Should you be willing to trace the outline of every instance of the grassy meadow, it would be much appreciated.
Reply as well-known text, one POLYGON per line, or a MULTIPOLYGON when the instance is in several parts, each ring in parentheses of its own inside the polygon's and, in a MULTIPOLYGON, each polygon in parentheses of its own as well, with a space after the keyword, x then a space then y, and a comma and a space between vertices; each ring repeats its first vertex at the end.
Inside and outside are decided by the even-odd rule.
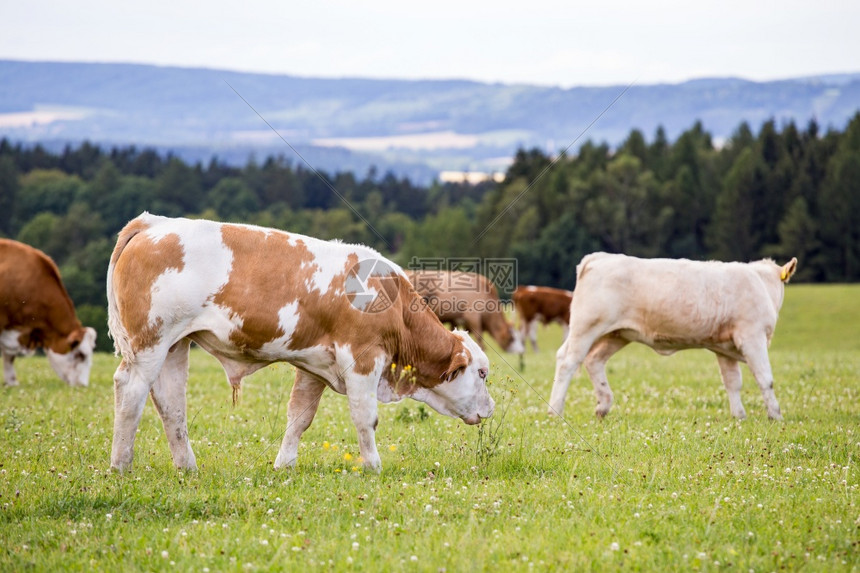
POLYGON ((155 408, 148 403, 137 439, 134 470, 123 476, 108 471, 113 415, 112 375, 119 359, 107 354, 96 355, 89 389, 69 388, 54 375, 43 356, 16 360, 21 386, 0 391, 0 571, 145 571, 388 570, 401 571, 546 570, 735 571, 857 571, 860 562, 860 286, 790 285, 770 353, 784 422, 769 422, 755 381, 744 366, 746 421, 733 420, 714 357, 705 351, 685 351, 666 359, 641 346, 630 346, 610 360, 608 371, 616 402, 606 420, 595 419, 591 384, 582 372, 570 384, 564 420, 546 416, 560 328, 541 328, 541 353, 528 352, 523 374, 516 357, 488 349, 497 415, 478 429, 442 416, 413 401, 381 406, 377 440, 384 466, 381 476, 359 471, 357 440, 344 397, 326 392, 315 421, 302 440, 297 468, 287 472, 271 468, 286 425, 286 407, 294 374, 290 365, 274 365, 244 380, 239 407, 232 407, 230 386, 215 359, 193 350, 189 386, 189 431, 200 469, 195 474, 175 471, 155 408))

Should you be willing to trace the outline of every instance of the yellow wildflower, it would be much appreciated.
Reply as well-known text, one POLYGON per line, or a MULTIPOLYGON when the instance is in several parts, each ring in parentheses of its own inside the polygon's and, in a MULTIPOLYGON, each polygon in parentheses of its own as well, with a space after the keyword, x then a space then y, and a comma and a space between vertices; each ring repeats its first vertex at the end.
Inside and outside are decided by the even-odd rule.
POLYGON ((322 445, 322 446, 324 450, 328 450, 330 448, 330 444, 328 441, 324 441, 322 445))
POLYGON ((352 459, 352 455, 348 452, 346 452, 343 457, 344 459, 344 460, 348 461, 352 459))

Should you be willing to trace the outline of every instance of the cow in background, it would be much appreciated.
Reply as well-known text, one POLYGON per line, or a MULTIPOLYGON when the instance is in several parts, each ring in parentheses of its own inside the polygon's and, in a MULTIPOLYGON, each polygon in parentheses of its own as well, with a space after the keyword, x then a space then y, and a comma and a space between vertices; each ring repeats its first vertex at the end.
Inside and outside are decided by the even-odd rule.
POLYGON ((538 352, 537 339, 537 327, 539 322, 545 325, 555 322, 561 325, 563 330, 562 341, 566 339, 570 320, 570 309, 573 293, 567 290, 538 286, 518 286, 511 297, 518 316, 520 330, 524 340, 529 339, 534 351, 538 352))
POLYGON ((62 282, 59 271, 53 260, 40 250, 14 240, 0 239, 0 350, 3 360, 4 385, 14 386, 19 383, 13 366, 16 356, 31 355, 39 348, 44 350, 50 364, 62 380, 73 386, 88 386, 97 331, 90 327, 83 327, 76 315, 73 304, 62 282))
POLYGON ((596 253, 585 256, 577 267, 577 283, 572 303, 569 336, 557 353, 555 374, 548 413, 561 415, 570 379, 583 362, 593 384, 598 403, 595 414, 604 417, 611 408, 613 397, 604 367, 611 356, 631 342, 639 342, 666 356, 682 349, 703 348, 715 352, 734 418, 744 419, 746 415, 740 396, 742 379, 739 361, 747 363, 760 388, 769 418, 779 421, 782 417, 773 389, 773 377, 767 351, 784 297, 785 285, 796 270, 796 257, 782 267, 769 259, 748 263, 703 262, 665 259, 642 259, 616 254, 596 253))
POLYGON ((507 320, 495 285, 482 275, 470 272, 435 270, 413 270, 406 272, 417 292, 441 321, 464 328, 475 336, 480 347, 484 349, 483 332, 488 332, 505 352, 520 354, 524 351, 523 341, 518 331, 507 320))

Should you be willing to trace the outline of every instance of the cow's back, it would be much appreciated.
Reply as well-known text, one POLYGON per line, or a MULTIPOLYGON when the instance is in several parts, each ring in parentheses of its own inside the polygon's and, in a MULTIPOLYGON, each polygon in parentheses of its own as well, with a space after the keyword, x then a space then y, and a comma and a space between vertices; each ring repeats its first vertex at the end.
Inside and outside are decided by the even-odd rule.
POLYGON ((61 280, 59 271, 54 262, 42 252, 28 245, 8 239, 0 239, 0 311, 0 330, 38 325, 42 320, 65 321, 69 314, 74 320, 74 307, 61 280))
MULTIPOLYGON (((176 340, 196 332, 210 332, 209 341, 227 352, 263 354, 262 347, 303 347, 350 329, 349 320, 367 323, 383 321, 385 312, 360 312, 361 301, 349 297, 349 286, 361 287, 362 261, 382 261, 380 254, 366 247, 325 241, 260 227, 183 219, 170 219, 144 214, 131 222, 121 234, 109 270, 109 323, 119 353, 129 359, 142 349, 154 347, 163 339, 176 340), (357 285, 346 284, 351 271, 356 275, 357 285)), ((395 274, 403 272, 392 263, 369 269, 370 274, 386 269, 395 274)))
POLYGON ((476 301, 498 301, 499 297, 495 286, 484 276, 476 273, 456 271, 419 270, 406 272, 409 279, 420 296, 426 299, 434 299, 456 301, 462 303, 462 308, 474 309, 476 301))
POLYGON ((565 324, 569 323, 569 316, 572 293, 566 290, 548 287, 534 286, 518 286, 511 297, 520 317, 527 322, 540 316, 543 322, 547 323, 553 320, 559 320, 565 324))
POLYGON ((578 281, 572 306, 574 317, 585 318, 593 314, 617 322, 619 329, 628 328, 647 331, 657 336, 677 332, 684 332, 691 336, 710 337, 722 329, 727 331, 738 322, 775 323, 778 308, 774 308, 767 286, 751 264, 665 259, 643 259, 621 255, 598 253, 584 258, 578 269, 578 281))

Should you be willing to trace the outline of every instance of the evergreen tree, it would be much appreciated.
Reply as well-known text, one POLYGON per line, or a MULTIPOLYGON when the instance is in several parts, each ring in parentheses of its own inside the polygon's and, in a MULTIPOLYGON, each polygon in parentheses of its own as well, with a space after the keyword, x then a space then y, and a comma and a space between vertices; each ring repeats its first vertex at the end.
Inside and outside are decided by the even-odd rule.
POLYGON ((8 155, 0 154, 0 236, 10 236, 13 231, 12 226, 13 216, 19 191, 19 175, 13 160, 8 155))
POLYGON ((155 200, 152 208, 156 213, 168 216, 179 216, 185 214, 199 213, 204 208, 203 201, 203 193, 198 172, 177 158, 171 158, 161 173, 156 179, 155 200))
POLYGON ((822 249, 827 269, 826 276, 827 280, 852 281, 860 279, 860 113, 851 122, 842 138, 838 150, 828 163, 826 179, 823 183, 819 201, 822 249))
POLYGON ((757 158, 751 149, 745 149, 738 157, 724 180, 723 189, 717 197, 714 216, 709 229, 709 241, 714 257, 720 260, 733 261, 748 261, 756 257, 756 248, 760 239, 760 231, 754 227, 753 216, 756 206, 756 197, 761 196, 763 183, 757 158))

